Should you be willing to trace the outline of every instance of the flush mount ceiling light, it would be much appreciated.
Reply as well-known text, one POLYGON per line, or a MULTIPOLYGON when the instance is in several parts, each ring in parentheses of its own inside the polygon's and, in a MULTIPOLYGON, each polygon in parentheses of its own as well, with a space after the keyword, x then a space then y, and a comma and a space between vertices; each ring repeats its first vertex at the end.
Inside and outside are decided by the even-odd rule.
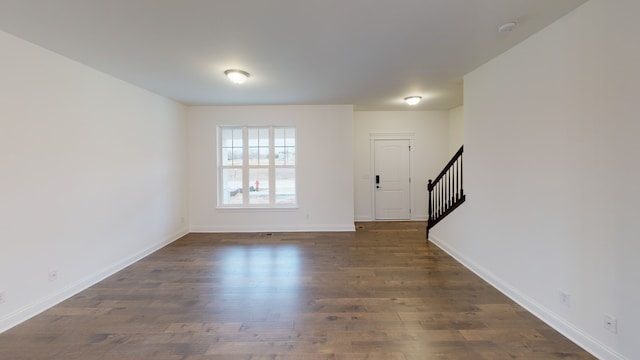
POLYGON ((498 32, 502 33, 514 31, 513 30, 516 28, 517 24, 515 21, 509 21, 511 22, 507 22, 498 27, 498 32))
POLYGON ((241 84, 245 82, 250 76, 251 75, 247 72, 242 70, 236 69, 229 69, 225 71, 224 70, 224 74, 230 79, 230 81, 236 84, 241 84))
POLYGON ((422 97, 420 96, 412 96, 404 98, 405 102, 409 105, 415 105, 419 103, 421 101, 422 97))

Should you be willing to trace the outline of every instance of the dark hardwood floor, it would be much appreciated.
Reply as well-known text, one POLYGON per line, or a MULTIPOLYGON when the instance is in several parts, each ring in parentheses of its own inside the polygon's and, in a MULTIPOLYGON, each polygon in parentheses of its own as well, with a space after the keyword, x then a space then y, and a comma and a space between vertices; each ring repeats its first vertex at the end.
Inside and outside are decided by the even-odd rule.
POLYGON ((230 360, 287 359, 388 359, 594 359, 590 355, 501 294, 435 246, 424 244, 425 222, 399 223, 359 223, 354 233, 190 234, 105 280, 20 325, 0 334, 0 359, 226 359, 230 360))

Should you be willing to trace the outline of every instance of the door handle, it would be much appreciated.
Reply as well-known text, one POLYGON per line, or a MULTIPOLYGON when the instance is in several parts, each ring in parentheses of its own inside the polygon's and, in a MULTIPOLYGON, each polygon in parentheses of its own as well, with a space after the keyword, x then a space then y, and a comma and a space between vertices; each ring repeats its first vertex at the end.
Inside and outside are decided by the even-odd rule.
POLYGON ((376 175, 375 177, 376 187, 378 190, 380 187, 379 185, 380 181, 380 175, 376 175))

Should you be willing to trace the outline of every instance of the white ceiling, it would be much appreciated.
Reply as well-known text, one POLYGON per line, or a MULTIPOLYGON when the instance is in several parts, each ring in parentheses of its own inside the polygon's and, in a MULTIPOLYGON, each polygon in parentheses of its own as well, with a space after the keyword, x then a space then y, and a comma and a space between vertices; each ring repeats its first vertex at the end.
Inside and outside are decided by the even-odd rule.
POLYGON ((462 104, 462 77, 466 74, 554 21, 587 0, 0 0, 0 29, 121 79, 186 104, 195 105, 316 104, 354 104, 357 110, 409 110, 401 100, 408 95, 420 95, 428 99, 409 109, 430 110, 449 109, 462 104), (231 84, 222 73, 227 68, 241 68, 251 73, 250 81, 240 86, 231 84), (510 33, 497 33, 497 26, 512 20, 518 21, 518 27, 510 33))

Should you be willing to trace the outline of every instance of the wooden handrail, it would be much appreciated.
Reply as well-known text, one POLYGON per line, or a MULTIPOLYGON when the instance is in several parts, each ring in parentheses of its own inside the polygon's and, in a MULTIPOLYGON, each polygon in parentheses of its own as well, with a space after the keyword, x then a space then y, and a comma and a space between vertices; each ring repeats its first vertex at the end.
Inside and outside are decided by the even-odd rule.
POLYGON ((443 169, 440 173, 433 181, 433 183, 438 183, 440 180, 446 173, 449 169, 455 162, 459 157, 460 159, 463 153, 464 146, 460 146, 462 147, 454 154, 449 162, 445 165, 443 169))
POLYGON ((466 198, 463 187, 463 145, 457 152, 456 152, 437 177, 433 181, 429 178, 428 185, 428 190, 429 194, 428 203, 428 219, 426 231, 426 237, 429 238, 429 230, 464 202, 466 198))

